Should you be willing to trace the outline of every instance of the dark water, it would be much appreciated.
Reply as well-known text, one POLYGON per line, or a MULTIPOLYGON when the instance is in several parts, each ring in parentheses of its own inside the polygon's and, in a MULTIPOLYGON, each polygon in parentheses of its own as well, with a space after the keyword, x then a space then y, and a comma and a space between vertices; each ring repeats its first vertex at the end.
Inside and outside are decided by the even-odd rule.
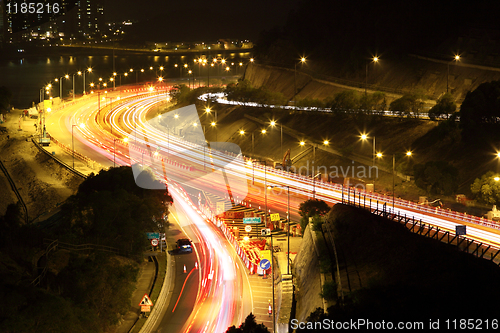
MULTIPOLYGON (((91 67, 93 72, 85 74, 86 91, 90 91, 90 82, 98 83, 99 76, 108 81, 108 87, 112 86, 108 79, 112 77, 113 69, 113 58, 112 51, 107 54, 103 54, 91 56, 87 55, 79 55, 77 50, 73 55, 30 55, 26 57, 9 60, 0 60, 0 86, 5 86, 11 91, 13 95, 11 104, 16 108, 28 108, 35 102, 40 102, 41 89, 51 82, 52 86, 51 96, 58 97, 60 93, 60 85, 53 79, 63 77, 63 94, 67 98, 71 93, 73 81, 73 74, 91 67), (71 76, 69 80, 64 78, 67 73, 71 76)), ((187 64, 194 72, 195 76, 207 76, 207 67, 199 67, 193 60, 201 57, 217 57, 226 59, 226 63, 231 67, 231 75, 239 74, 244 70, 239 65, 240 61, 246 64, 250 56, 250 52, 212 51, 210 55, 206 54, 170 55, 142 55, 134 54, 124 55, 115 53, 114 62, 115 73, 121 74, 121 84, 135 84, 136 79, 140 82, 154 82, 160 74, 165 78, 177 78, 181 75, 180 68, 173 66, 187 64), (159 70, 159 66, 164 66, 163 72, 159 70), (123 75, 126 71, 130 75, 126 77, 123 75), (130 73, 130 68, 134 68, 134 72, 130 73), (234 61, 234 66, 230 65, 234 61), (144 68, 144 72, 139 71, 144 68)), ((81 94, 83 89, 83 76, 74 75, 75 89, 75 94, 81 94)), ((221 65, 210 68, 210 76, 224 75, 225 71, 221 65)), ((182 66, 182 77, 187 79, 187 70, 182 66)), ((116 87, 120 82, 120 77, 116 76, 116 87)))

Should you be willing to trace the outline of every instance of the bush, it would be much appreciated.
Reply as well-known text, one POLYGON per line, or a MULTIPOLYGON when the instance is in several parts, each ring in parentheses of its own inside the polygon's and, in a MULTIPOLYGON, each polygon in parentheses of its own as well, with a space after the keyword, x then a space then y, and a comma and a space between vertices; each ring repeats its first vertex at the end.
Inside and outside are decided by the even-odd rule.
POLYGON ((421 188, 432 194, 438 194, 451 195, 458 189, 458 170, 446 161, 431 161, 424 164, 416 164, 414 167, 414 176, 416 185, 421 188))
POLYGON ((322 231, 322 226, 324 222, 322 218, 318 215, 314 215, 312 218, 312 230, 315 231, 322 231))
POLYGON ((331 301, 335 300, 337 297, 337 284, 333 281, 329 281, 324 284, 322 288, 322 293, 321 291, 320 296, 326 300, 331 301))

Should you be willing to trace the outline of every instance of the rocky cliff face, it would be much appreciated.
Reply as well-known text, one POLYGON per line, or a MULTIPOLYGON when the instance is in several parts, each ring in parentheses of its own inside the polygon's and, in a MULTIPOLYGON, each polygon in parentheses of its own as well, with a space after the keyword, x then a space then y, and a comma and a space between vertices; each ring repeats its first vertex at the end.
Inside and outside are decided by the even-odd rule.
POLYGON ((309 315, 319 307, 323 308, 323 300, 319 295, 321 292, 321 286, 319 262, 309 225, 305 230, 301 246, 294 261, 294 273, 296 280, 296 290, 297 304, 296 319, 300 322, 304 322, 309 315))

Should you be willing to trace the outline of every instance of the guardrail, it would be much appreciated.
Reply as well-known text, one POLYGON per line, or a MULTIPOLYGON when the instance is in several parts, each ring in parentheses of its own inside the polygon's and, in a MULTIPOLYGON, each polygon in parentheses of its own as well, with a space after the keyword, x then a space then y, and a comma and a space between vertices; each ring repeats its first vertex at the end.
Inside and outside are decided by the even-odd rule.
POLYGON ((1 160, 0 162, 0 168, 6 177, 13 191, 18 199, 19 203, 20 202, 25 214, 24 213, 25 223, 28 224, 29 222, 28 210, 24 201, 15 184, 8 171, 2 162, 1 160))
MULTIPOLYGON (((45 276, 48 269, 46 264, 43 268, 42 272, 32 281, 30 285, 37 287, 45 276)), ((47 261, 48 255, 48 254, 56 249, 58 245, 58 240, 53 240, 55 241, 50 242, 41 257, 45 256, 45 257, 47 261)))
POLYGON ((46 150, 42 147, 40 145, 37 141, 32 138, 32 141, 37 148, 42 152, 53 159, 54 161, 71 172, 80 177, 84 179, 88 177, 84 174, 74 169, 70 166, 55 156, 51 154, 46 150))
POLYGON ((107 252, 115 254, 123 255, 127 255, 127 252, 118 248, 109 246, 89 243, 83 244, 75 244, 60 242, 59 240, 43 239, 44 244, 56 242, 58 248, 65 249, 71 251, 81 252, 84 251, 95 251, 93 250, 107 252))
MULTIPOLYGON (((361 200, 356 203, 355 196, 351 202, 350 199, 343 201, 343 203, 356 207, 367 210, 371 213, 402 224, 412 232, 426 237, 435 239, 450 245, 455 245, 458 250, 464 252, 469 253, 477 257, 489 260, 500 266, 500 247, 484 244, 471 238, 463 236, 445 229, 441 229, 437 226, 430 223, 426 223, 421 219, 417 219, 413 216, 409 217, 400 214, 399 211, 396 213, 387 207, 387 202, 379 206, 377 202, 377 208, 373 208, 371 204, 367 206, 366 204, 361 205, 361 200)), ((499 228, 497 223, 495 229, 499 228)))
MULTIPOLYGON (((362 113, 390 117, 411 118, 429 120, 431 119, 426 112, 420 112, 416 113, 411 111, 410 112, 406 112, 383 110, 348 109, 315 107, 314 106, 308 107, 303 107, 288 105, 282 105, 266 104, 254 102, 245 102, 230 100, 226 100, 226 93, 211 93, 210 95, 216 97, 216 102, 221 104, 245 106, 250 107, 259 107, 288 110, 310 112, 319 112, 328 113, 339 112, 349 114, 358 114, 362 113)), ((452 114, 447 114, 436 117, 437 120, 450 118, 452 114)), ((198 96, 201 101, 207 101, 209 97, 207 97, 209 93, 198 96)), ((459 117, 458 114, 454 120, 459 121, 459 117)))

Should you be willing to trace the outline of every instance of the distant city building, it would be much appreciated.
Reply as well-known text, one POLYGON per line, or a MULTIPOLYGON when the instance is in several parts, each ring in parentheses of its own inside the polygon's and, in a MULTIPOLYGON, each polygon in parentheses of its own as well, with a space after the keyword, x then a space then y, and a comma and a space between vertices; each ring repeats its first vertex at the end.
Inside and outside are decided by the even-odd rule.
MULTIPOLYGON (((20 2, 17 7, 10 6, 10 13, 7 9, 3 12, 5 16, 0 13, 0 28, 3 24, 3 30, 0 30, 0 40, 7 42, 23 42, 46 41, 53 43, 70 43, 75 41, 96 40, 100 40, 107 37, 107 34, 110 29, 110 25, 105 22, 104 8, 102 0, 40 0, 34 5, 38 4, 44 13, 36 13, 23 12, 19 6, 20 2)), ((0 0, 1 8, 6 8, 6 0, 0 0)), ((121 30, 115 27, 113 23, 114 30, 121 30)))
POLYGON ((0 46, 4 43, 6 35, 6 9, 5 5, 4 0, 0 0, 0 46))
POLYGON ((104 8, 100 1, 92 0, 80 0, 76 2, 77 6, 77 18, 78 32, 81 37, 82 35, 84 39, 97 39, 101 38, 104 33, 105 29, 104 8))

